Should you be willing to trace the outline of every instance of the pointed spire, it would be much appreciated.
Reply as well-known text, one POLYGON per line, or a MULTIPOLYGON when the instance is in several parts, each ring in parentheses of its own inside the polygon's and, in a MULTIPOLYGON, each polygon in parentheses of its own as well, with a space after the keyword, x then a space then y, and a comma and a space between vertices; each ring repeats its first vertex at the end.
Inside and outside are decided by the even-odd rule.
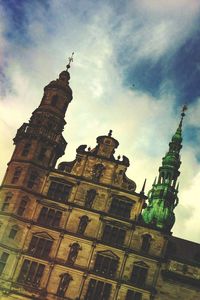
POLYGON ((142 188, 140 192, 140 194, 144 194, 145 187, 146 185, 146 180, 148 179, 145 178, 142 188))
POLYGON ((172 138, 171 142, 169 144, 169 149, 165 156, 163 157, 162 161, 162 165, 159 169, 159 179, 156 184, 156 178, 151 189, 148 194, 149 198, 148 197, 149 202, 148 206, 144 210, 142 215, 143 221, 147 224, 154 226, 168 232, 170 231, 175 221, 175 216, 173 210, 177 206, 178 202, 178 197, 177 197, 179 185, 176 186, 176 183, 179 176, 180 175, 179 168, 181 164, 180 157, 180 151, 182 147, 181 143, 182 141, 182 129, 183 119, 187 108, 185 104, 182 109, 180 122, 176 131, 172 138))

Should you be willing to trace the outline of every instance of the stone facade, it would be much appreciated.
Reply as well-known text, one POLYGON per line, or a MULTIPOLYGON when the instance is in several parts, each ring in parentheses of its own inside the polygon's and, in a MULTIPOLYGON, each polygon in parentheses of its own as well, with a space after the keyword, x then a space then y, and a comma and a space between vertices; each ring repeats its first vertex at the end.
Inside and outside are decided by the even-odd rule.
POLYGON ((200 299, 200 245, 173 237, 169 233, 141 221, 141 212, 145 205, 146 197, 143 190, 136 194, 136 184, 125 175, 130 162, 126 156, 115 158, 114 153, 119 144, 112 136, 112 132, 97 138, 97 144, 92 150, 83 144, 77 148, 76 160, 69 162, 63 162, 55 167, 58 158, 62 156, 67 144, 61 134, 65 123, 64 116, 72 97, 72 92, 69 86, 69 73, 65 71, 60 74, 59 78, 45 87, 43 97, 39 106, 33 113, 29 123, 22 124, 14 139, 15 149, 4 178, 0 192, 1 219, 0 224, 0 299, 49 299, 122 300, 158 300, 181 299, 185 300, 200 299))

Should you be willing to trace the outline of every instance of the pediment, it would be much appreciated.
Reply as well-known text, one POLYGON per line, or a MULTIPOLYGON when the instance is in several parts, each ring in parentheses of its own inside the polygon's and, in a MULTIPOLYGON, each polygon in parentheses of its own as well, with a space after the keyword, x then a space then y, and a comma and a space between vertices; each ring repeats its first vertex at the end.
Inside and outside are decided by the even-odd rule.
POLYGON ((35 232, 37 233, 33 233, 33 237, 34 236, 46 239, 53 240, 55 240, 46 232, 35 232))
POLYGON ((98 251, 98 254, 100 254, 104 256, 106 256, 110 258, 118 260, 119 258, 115 253, 110 250, 106 250, 104 251, 98 251))
POLYGON ((138 261, 134 262, 134 265, 138 265, 142 267, 148 268, 149 266, 142 261, 138 261))

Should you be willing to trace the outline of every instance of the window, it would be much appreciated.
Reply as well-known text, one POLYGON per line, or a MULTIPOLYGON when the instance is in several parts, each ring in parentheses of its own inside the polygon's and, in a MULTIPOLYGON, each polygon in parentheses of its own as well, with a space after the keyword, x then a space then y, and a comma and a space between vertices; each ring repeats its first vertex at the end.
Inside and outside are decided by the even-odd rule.
POLYGON ((22 198, 18 207, 17 211, 17 215, 22 216, 23 216, 24 213, 27 206, 27 205, 29 198, 25 196, 25 197, 22 198))
POLYGON ((143 287, 145 284, 147 276, 148 270, 148 266, 142 262, 138 262, 133 265, 133 268, 131 276, 131 282, 138 286, 143 287))
POLYGON ((151 236, 152 235, 146 234, 142 236, 142 241, 141 250, 143 253, 147 253, 149 251, 151 240, 152 239, 151 236))
POLYGON ((6 264, 7 260, 9 256, 9 254, 5 252, 4 251, 1 255, 0 260, 0 276, 2 274, 6 264))
POLYGON ((58 211, 55 210, 50 208, 44 207, 42 207, 38 218, 38 222, 41 224, 46 224, 44 225, 50 226, 59 227, 61 218, 62 216, 62 212, 58 211))
POLYGON ((89 220, 88 216, 84 215, 85 216, 81 216, 80 219, 80 220, 77 231, 78 234, 84 234, 85 231, 88 224, 90 220, 89 220))
POLYGON ((96 192, 94 189, 90 189, 92 190, 88 190, 86 196, 85 203, 85 207, 87 208, 91 208, 92 206, 97 193, 96 192))
POLYGON ((43 161, 45 159, 45 155, 47 150, 47 148, 43 147, 40 149, 40 151, 38 155, 38 160, 43 161))
POLYGON ((128 290, 126 296, 125 300, 142 300, 142 294, 139 292, 134 291, 130 290, 128 290))
POLYGON ((81 249, 80 245, 77 243, 72 243, 74 244, 70 245, 70 250, 68 255, 67 262, 68 264, 72 265, 74 264, 76 259, 78 255, 78 253, 81 249))
POLYGON ((57 104, 58 100, 58 96, 56 95, 55 94, 52 98, 51 103, 51 105, 55 107, 57 104))
POLYGON ((130 214, 133 204, 133 203, 114 197, 112 200, 111 205, 109 211, 109 213, 114 215, 126 218, 130 218, 130 214))
POLYGON ((23 284, 23 283, 37 287, 39 286, 41 279, 42 276, 44 271, 45 265, 32 261, 25 259, 22 266, 20 273, 17 280, 18 282, 23 284))
POLYGON ((115 226, 109 225, 105 225, 103 234, 102 239, 105 242, 110 244, 115 245, 123 246, 125 238, 126 232, 125 230, 115 226))
POLYGON ((38 173, 36 171, 32 171, 29 176, 27 184, 28 189, 29 188, 33 188, 35 186, 36 182, 36 181, 38 178, 38 173))
POLYGON ((17 167, 16 169, 15 167, 15 171, 11 182, 13 184, 17 183, 17 181, 18 181, 21 174, 21 170, 22 171, 20 167, 17 167))
POLYGON ((57 295, 60 297, 64 297, 69 285, 71 280, 73 280, 73 278, 67 273, 63 274, 61 274, 60 277, 61 278, 60 281, 57 292, 57 295))
POLYGON ((106 275, 113 278, 115 275, 117 270, 118 264, 118 257, 115 257, 114 254, 112 258, 110 255, 106 255, 106 253, 98 253, 96 257, 96 258, 94 266, 94 271, 99 274, 106 275))
POLYGON ((56 182, 52 181, 54 182, 51 182, 48 192, 48 197, 58 201, 61 202, 66 202, 66 201, 68 198, 71 190, 71 186, 62 183, 56 182))
POLYGON ((27 156, 29 153, 31 147, 31 143, 26 143, 24 146, 22 153, 22 156, 27 156))
POLYGON ((51 250, 52 244, 53 244, 53 240, 52 239, 44 238, 37 236, 33 236, 29 245, 28 252, 33 256, 42 258, 46 258, 48 257, 51 250))
POLYGON ((12 197, 12 193, 7 193, 5 198, 4 201, 4 202, 1 209, 3 211, 7 211, 10 204, 10 202, 12 197))
POLYGON ((16 225, 12 226, 12 227, 8 236, 10 239, 15 239, 16 236, 19 229, 20 228, 16 225))
POLYGON ((108 300, 110 295, 112 286, 111 284, 100 281, 98 281, 94 279, 90 279, 90 280, 87 291, 86 295, 84 299, 85 300, 97 300, 95 299, 102 300, 108 300))

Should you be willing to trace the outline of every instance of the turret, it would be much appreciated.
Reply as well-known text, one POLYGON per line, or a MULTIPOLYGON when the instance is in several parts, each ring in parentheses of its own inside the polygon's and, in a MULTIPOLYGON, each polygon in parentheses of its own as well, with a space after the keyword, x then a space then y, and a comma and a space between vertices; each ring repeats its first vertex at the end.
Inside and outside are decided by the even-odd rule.
POLYGON ((180 151, 182 147, 182 127, 183 119, 185 115, 186 106, 184 106, 181 115, 181 119, 178 127, 169 144, 169 149, 165 156, 163 157, 162 161, 162 165, 159 169, 159 174, 158 179, 156 178, 153 184, 151 189, 148 194, 148 206, 144 210, 142 216, 144 223, 154 226, 166 232, 169 232, 173 226, 175 221, 175 217, 174 210, 178 203, 178 187, 177 180, 180 174, 179 169, 181 164, 180 157, 180 151))
POLYGON ((41 176, 50 168, 54 168, 58 159, 64 154, 67 143, 63 137, 62 132, 66 123, 64 118, 69 104, 72 99, 72 91, 69 84, 70 75, 68 71, 72 57, 71 57, 67 66, 67 70, 61 72, 58 79, 51 81, 44 89, 44 93, 40 105, 33 113, 28 123, 24 123, 17 131, 17 133, 14 139, 15 148, 11 160, 8 165, 8 169, 3 184, 18 184, 23 185, 27 178, 27 177, 31 177, 35 180, 36 177, 41 176), (15 177, 19 179, 14 179, 15 177))

